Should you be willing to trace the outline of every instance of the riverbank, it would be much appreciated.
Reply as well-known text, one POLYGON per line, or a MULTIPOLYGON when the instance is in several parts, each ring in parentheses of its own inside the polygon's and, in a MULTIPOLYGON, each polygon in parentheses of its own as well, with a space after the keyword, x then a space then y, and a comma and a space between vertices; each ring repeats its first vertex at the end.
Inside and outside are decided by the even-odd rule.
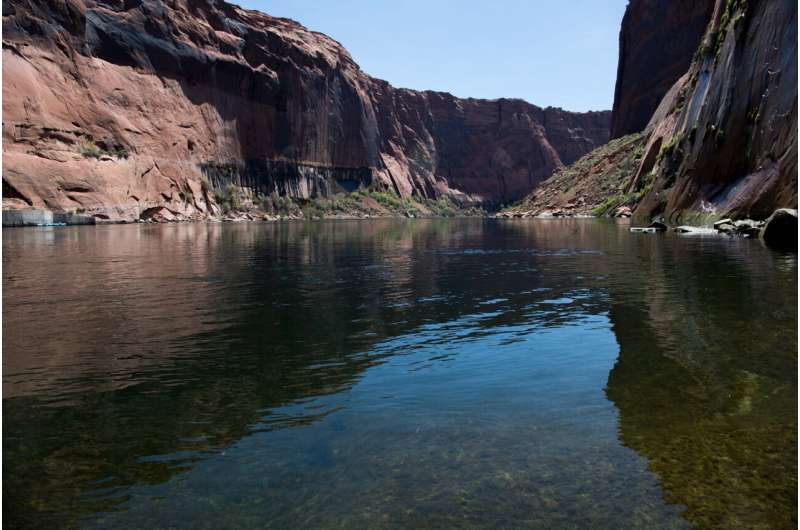
POLYGON ((114 224, 196 222, 200 221, 223 222, 309 220, 322 219, 362 219, 483 217, 490 215, 482 207, 470 204, 462 205, 449 198, 427 199, 404 198, 390 192, 369 190, 358 190, 352 193, 305 199, 300 199, 275 195, 253 197, 237 186, 213 192, 213 200, 205 210, 194 208, 177 208, 165 205, 145 205, 129 215, 108 216, 112 208, 105 208, 100 212, 58 212, 37 208, 3 209, 3 227, 75 225, 80 224, 114 224))
POLYGON ((9 210, 2 210, 2 227, 44 226, 88 225, 96 224, 95 217, 66 212, 55 212, 32 208, 27 209, 9 210))

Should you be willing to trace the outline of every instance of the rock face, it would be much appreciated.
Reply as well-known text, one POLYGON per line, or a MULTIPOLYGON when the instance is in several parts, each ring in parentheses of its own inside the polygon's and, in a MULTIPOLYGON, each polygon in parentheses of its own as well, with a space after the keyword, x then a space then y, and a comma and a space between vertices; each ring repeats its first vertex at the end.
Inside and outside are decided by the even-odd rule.
MULTIPOLYGON (((707 225, 722 218, 764 220, 779 208, 797 208, 797 3, 783 0, 716 0, 706 31, 687 70, 666 93, 644 129, 635 166, 630 164, 630 156, 621 156, 610 171, 590 164, 576 164, 558 174, 571 175, 566 183, 553 176, 535 192, 534 197, 551 188, 549 208, 561 208, 581 197, 587 203, 608 205, 633 207, 632 222, 643 227, 655 219, 673 225, 707 225)), ((625 122, 636 96, 625 96, 625 85, 648 87, 649 73, 642 71, 633 76, 624 56, 634 53, 623 49, 613 122, 625 122)), ((649 3, 635 0, 630 3, 622 33, 635 42, 646 42, 652 32, 648 25, 631 23, 650 14, 638 11, 649 3)), ((674 16, 663 16, 659 31, 664 35, 682 32, 674 16)), ((603 160, 613 149, 611 143, 585 156, 585 161, 603 160)), ((617 145, 622 152, 633 143, 617 145)), ((654 94, 643 88, 643 95, 654 94)))
POLYGON ((537 189, 520 202, 499 215, 503 217, 533 217, 548 213, 566 216, 595 215, 611 214, 616 217, 630 217, 632 211, 626 204, 632 197, 624 198, 623 194, 639 164, 643 153, 645 139, 642 134, 634 134, 616 139, 586 155, 572 165, 561 170, 539 185, 537 189))
POLYGON ((449 94, 398 89, 363 73, 337 41, 295 23, 214 0, 148 0, 132 2, 113 0, 10 0, 3 5, 4 139, 3 207, 85 212, 101 219, 135 219, 152 208, 165 208, 176 215, 204 217, 217 211, 212 189, 233 183, 255 191, 304 198, 370 185, 394 190, 401 195, 434 198, 446 196, 463 203, 503 203, 520 198, 553 172, 608 140, 609 112, 572 113, 553 108, 543 109, 519 100, 458 99, 449 94))
POLYGON ((626 9, 620 32, 619 60, 611 129, 611 137, 615 138, 643 131, 659 103, 670 88, 688 69, 713 12, 714 0, 631 0, 626 9))
POLYGON ((783 0, 716 0, 712 19, 690 69, 665 97, 648 126, 650 133, 642 163, 631 185, 631 190, 649 179, 654 182, 653 191, 642 200, 633 217, 644 220, 661 215, 671 223, 702 224, 721 217, 765 219, 777 208, 797 206, 797 3, 783 0))

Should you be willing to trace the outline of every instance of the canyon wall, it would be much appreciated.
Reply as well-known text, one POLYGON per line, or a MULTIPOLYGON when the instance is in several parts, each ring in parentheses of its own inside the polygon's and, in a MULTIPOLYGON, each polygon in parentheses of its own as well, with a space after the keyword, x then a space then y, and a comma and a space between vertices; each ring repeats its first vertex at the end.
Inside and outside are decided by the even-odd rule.
POLYGON ((662 99, 670 88, 688 69, 713 12, 714 0, 631 0, 627 7, 622 23, 619 40, 619 59, 611 128, 611 139, 642 131, 645 127, 662 99))
POLYGON ((369 186, 395 191, 403 197, 450 198, 462 204, 494 204, 517 200, 552 173, 608 140, 610 112, 573 113, 553 108, 540 108, 520 100, 459 99, 449 94, 399 89, 363 73, 340 43, 293 22, 214 0, 98 0, 10 0, 3 5, 3 150, 3 208, 33 207, 58 211, 78 211, 101 218, 134 220, 151 209, 164 207, 185 217, 203 217, 218 212, 212 190, 233 183, 260 193, 305 198, 369 186))
MULTIPOLYGON (((797 3, 789 0, 715 0, 708 24, 696 51, 685 50, 683 59, 689 66, 663 96, 635 143, 629 134, 585 156, 579 163, 560 171, 547 180, 506 215, 529 216, 555 211, 565 215, 633 212, 634 222, 644 225, 655 219, 672 224, 706 224, 724 217, 765 219, 778 208, 797 208, 797 3)), ((652 91, 653 72, 642 66, 632 69, 633 59, 651 56, 661 62, 652 24, 660 24, 657 34, 690 41, 692 36, 683 34, 687 27, 678 16, 665 16, 654 21, 648 0, 634 0, 629 4, 620 36, 623 44, 611 134, 640 127, 639 119, 646 114, 651 99, 663 90, 652 91)))
POLYGON ((636 217, 643 220, 661 216, 671 223, 703 223, 723 216, 766 218, 778 207, 797 208, 797 3, 789 0, 716 0, 712 19, 689 70, 665 97, 648 126, 649 136, 642 164, 628 189, 652 189, 637 207, 636 217))

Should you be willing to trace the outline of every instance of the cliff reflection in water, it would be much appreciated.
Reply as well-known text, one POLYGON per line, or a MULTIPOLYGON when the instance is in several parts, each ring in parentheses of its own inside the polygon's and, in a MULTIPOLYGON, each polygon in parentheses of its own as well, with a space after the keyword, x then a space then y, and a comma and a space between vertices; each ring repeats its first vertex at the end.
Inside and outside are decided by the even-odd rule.
POLYGON ((611 322, 620 347, 619 359, 609 376, 607 394, 620 410, 620 431, 623 442, 647 458, 653 471, 659 475, 667 500, 687 505, 684 515, 696 528, 793 528, 797 526, 797 327, 796 255, 779 255, 754 245, 735 248, 717 245, 700 256, 676 247, 646 262, 647 279, 645 292, 612 293, 611 322))
POLYGON ((4 515, 15 527, 145 527, 156 523, 190 527, 202 513, 205 524, 241 527, 272 525, 393 527, 415 525, 485 527, 488 523, 548 528, 568 525, 654 527, 785 524, 796 519, 796 279, 796 258, 770 252, 755 242, 636 236, 611 223, 595 221, 374 221, 366 222, 136 226, 4 231, 4 515))
MULTIPOLYGON (((412 273, 404 256, 415 233, 441 238, 442 230, 426 230, 424 223, 372 223, 349 223, 345 231, 333 224, 195 225, 101 227, 88 229, 7 231, 4 236, 4 462, 9 479, 4 482, 4 515, 17 526, 53 525, 122 503, 129 484, 157 484, 191 467, 193 463, 252 432, 251 426, 262 421, 270 428, 305 424, 331 411, 299 409, 295 415, 271 417, 268 409, 346 389, 373 360, 360 355, 381 335, 384 321, 404 325, 398 310, 386 301, 403 298, 412 273), (400 254, 373 268, 387 251, 400 254)), ((435 263, 428 263, 416 281, 424 284, 435 277, 435 263)))

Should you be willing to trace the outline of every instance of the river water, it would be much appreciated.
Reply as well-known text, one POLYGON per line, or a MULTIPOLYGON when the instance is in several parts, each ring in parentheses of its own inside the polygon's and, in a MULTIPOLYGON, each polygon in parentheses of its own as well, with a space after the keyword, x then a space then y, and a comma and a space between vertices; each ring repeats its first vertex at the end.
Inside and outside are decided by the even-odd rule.
POLYGON ((474 219, 100 226, 3 230, 3 514, 8 528, 794 528, 797 524, 797 255, 774 252, 751 240, 629 233, 626 225, 602 220, 486 220, 474 219))

